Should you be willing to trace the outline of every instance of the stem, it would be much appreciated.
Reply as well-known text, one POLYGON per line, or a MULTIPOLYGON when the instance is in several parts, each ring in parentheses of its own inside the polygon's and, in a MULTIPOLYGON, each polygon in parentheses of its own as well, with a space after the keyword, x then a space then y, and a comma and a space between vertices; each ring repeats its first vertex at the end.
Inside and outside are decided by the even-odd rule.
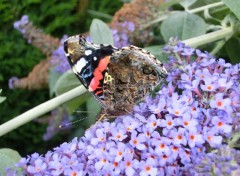
MULTIPOLYGON (((222 2, 216 2, 218 3, 214 3, 207 5, 197 8, 189 10, 186 10, 187 12, 192 13, 197 13, 205 10, 208 9, 215 7, 221 6, 225 4, 222 2)), ((143 30, 144 29, 156 23, 158 23, 166 19, 169 15, 163 15, 163 17, 160 13, 160 17, 151 21, 145 25, 142 26, 143 30)), ((169 14, 173 14, 177 12, 178 11, 170 11, 172 12, 168 12, 169 14)), ((167 13, 167 12, 164 12, 166 13, 167 13)))
POLYGON ((82 85, 80 86, 75 88, 50 100, 39 105, 20 115, 12 119, 1 125, 0 126, 0 136, 1 136, 17 128, 34 119, 54 109, 62 104, 75 98, 81 95, 86 92, 86 89, 82 85))
POLYGON ((210 53, 211 55, 215 56, 216 54, 216 52, 217 54, 219 50, 222 49, 223 45, 224 46, 226 42, 226 40, 222 40, 218 42, 217 42, 215 47, 214 48, 210 53))
POLYGON ((188 45, 195 48, 202 45, 212 42, 222 39, 227 38, 227 39, 231 37, 234 33, 234 31, 232 27, 228 27, 217 31, 209 33, 196 37, 182 41, 183 42, 187 45, 188 45))
POLYGON ((187 11, 190 13, 197 13, 205 10, 208 9, 220 6, 224 5, 224 3, 222 2, 218 2, 214 3, 207 5, 197 8, 189 10, 187 11))

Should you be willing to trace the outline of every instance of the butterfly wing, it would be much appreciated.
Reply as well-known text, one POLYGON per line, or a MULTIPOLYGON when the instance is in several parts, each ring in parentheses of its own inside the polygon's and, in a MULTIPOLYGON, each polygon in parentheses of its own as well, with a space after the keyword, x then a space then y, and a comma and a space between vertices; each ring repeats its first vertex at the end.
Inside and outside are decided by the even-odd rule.
POLYGON ((110 60, 111 54, 118 50, 110 45, 104 46, 106 45, 96 45, 92 43, 87 42, 85 38, 79 35, 77 35, 67 39, 64 43, 64 49, 69 62, 71 66, 73 71, 81 82, 89 92, 93 94, 102 107, 106 108, 106 104, 104 102, 103 87, 104 77, 107 71, 110 60))
POLYGON ((108 113, 115 115, 122 115, 131 112, 134 106, 137 103, 141 101, 158 85, 163 81, 167 74, 167 72, 163 66, 163 64, 159 61, 151 54, 145 50, 134 46, 128 46, 130 47, 125 47, 115 52, 111 55, 110 62, 108 66, 108 71, 105 75, 103 87, 103 91, 105 99, 110 105, 108 108, 108 113))

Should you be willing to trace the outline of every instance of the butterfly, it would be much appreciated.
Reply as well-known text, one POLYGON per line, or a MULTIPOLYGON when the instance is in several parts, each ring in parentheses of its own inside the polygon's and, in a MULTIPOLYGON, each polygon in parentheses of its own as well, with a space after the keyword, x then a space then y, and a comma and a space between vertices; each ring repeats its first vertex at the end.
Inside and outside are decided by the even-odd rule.
POLYGON ((64 51, 74 73, 87 90, 92 94, 103 109, 103 113, 109 115, 104 118, 109 118, 112 116, 116 116, 129 114, 137 103, 141 101, 158 85, 165 79, 167 72, 162 63, 158 60, 149 52, 143 49, 133 46, 124 47, 119 49, 110 45, 105 45, 103 44, 97 45, 86 41, 85 36, 77 35, 68 38, 64 43, 64 51))

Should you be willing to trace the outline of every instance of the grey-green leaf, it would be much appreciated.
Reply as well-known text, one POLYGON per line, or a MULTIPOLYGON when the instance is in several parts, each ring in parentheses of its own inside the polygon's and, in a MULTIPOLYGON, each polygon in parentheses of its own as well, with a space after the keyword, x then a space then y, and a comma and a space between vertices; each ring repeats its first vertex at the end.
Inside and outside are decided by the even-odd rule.
POLYGON ((57 94, 55 95, 59 95, 72 89, 80 85, 81 83, 77 78, 75 74, 74 74, 71 69, 70 71, 65 72, 57 81, 55 85, 54 92, 57 94))
POLYGON ((193 14, 186 12, 178 12, 171 15, 166 19, 163 22, 160 29, 161 31, 161 33, 166 43, 168 41, 170 37, 177 37, 181 40, 183 40, 202 35, 206 33, 206 24, 204 20, 200 17, 194 14, 193 14))
POLYGON ((240 20, 240 1, 238 0, 223 0, 223 1, 228 8, 236 15, 239 20, 240 20))
POLYGON ((187 8, 194 4, 197 0, 182 0, 180 3, 180 5, 184 7, 185 8, 187 8))
MULTIPOLYGON (((18 152, 11 149, 5 148, 1 149, 0 150, 0 175, 6 175, 6 170, 7 166, 9 168, 15 168, 15 163, 17 163, 20 159, 21 157, 18 152)), ((20 169, 16 169, 19 171, 20 171, 20 169)))
POLYGON ((54 68, 51 68, 49 72, 48 79, 49 86, 50 96, 53 96, 55 90, 55 86, 57 81, 61 75, 60 73, 56 72, 54 68))
POLYGON ((102 21, 98 19, 93 19, 93 20, 90 27, 90 36, 92 40, 93 43, 100 44, 107 44, 112 45, 114 44, 112 32, 111 31, 107 24, 102 21))

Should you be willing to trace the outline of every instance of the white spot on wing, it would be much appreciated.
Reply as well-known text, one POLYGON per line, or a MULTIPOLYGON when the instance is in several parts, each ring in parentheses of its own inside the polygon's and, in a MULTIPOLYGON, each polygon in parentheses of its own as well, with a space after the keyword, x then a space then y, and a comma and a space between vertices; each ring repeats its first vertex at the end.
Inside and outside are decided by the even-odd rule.
POLYGON ((97 61, 97 57, 92 58, 95 60, 93 61, 97 61))
POLYGON ((93 53, 92 52, 91 50, 87 50, 86 49, 85 54, 87 56, 93 53))
POLYGON ((86 58, 80 58, 80 60, 74 65, 75 71, 78 71, 76 72, 80 73, 83 67, 88 63, 85 59, 86 58))

